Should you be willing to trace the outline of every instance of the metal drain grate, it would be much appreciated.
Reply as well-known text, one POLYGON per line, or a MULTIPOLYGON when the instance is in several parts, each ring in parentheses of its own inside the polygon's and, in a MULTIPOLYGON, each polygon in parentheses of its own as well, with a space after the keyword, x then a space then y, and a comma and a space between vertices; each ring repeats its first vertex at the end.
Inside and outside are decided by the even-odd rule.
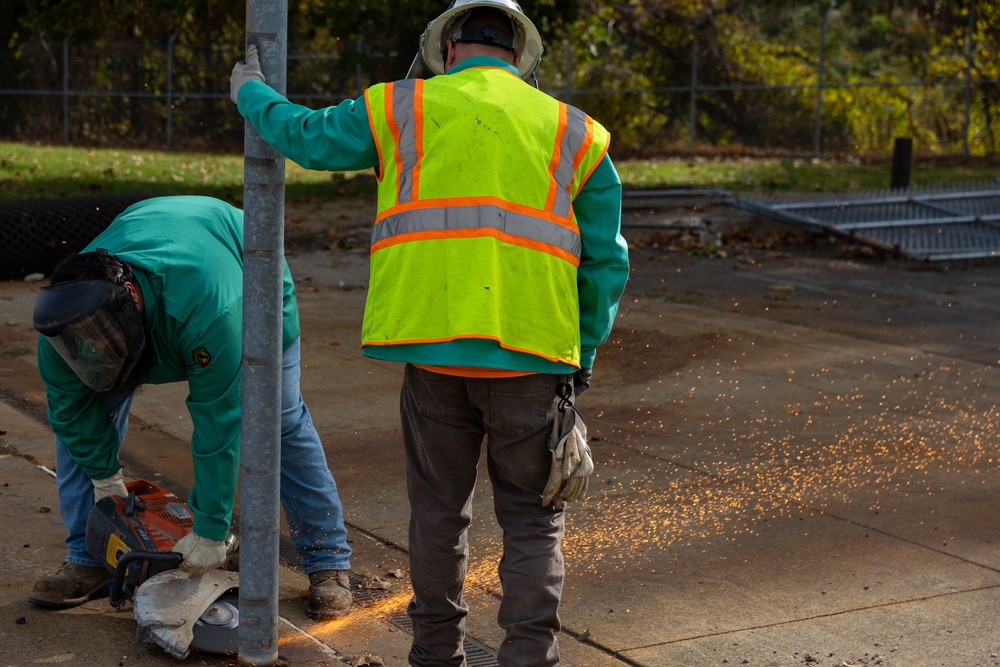
POLYGON ((1000 179, 987 183, 920 189, 819 197, 775 198, 732 198, 732 204, 773 218, 791 222, 815 231, 833 233, 920 260, 938 260, 1000 257, 1000 179))
MULTIPOLYGON (((464 648, 468 667, 496 667, 497 663, 494 652, 488 647, 473 639, 467 637, 464 642, 464 648)), ((412 621, 404 611, 396 611, 385 619, 396 627, 412 635, 413 631, 412 621)))
MULTIPOLYGON (((392 596, 392 592, 382 589, 372 589, 364 587, 362 579, 350 574, 351 589, 354 603, 362 607, 376 606, 392 596)), ((497 667, 496 655, 489 647, 474 639, 466 637, 464 643, 464 648, 468 667, 497 667)), ((297 552, 291 542, 282 535, 279 545, 279 558, 292 568, 302 571, 301 565, 297 552)), ((412 621, 405 611, 396 611, 384 617, 386 621, 398 629, 412 635, 413 631, 412 621)))

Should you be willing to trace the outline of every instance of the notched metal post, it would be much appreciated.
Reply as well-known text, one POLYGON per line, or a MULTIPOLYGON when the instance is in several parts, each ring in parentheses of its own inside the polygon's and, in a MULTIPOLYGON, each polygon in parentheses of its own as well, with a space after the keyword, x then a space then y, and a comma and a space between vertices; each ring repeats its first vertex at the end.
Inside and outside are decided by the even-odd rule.
MULTIPOLYGON (((241 553, 239 665, 274 665, 277 660, 278 553, 280 530, 279 489, 281 362, 284 263, 283 242, 285 159, 262 140, 249 122, 245 125, 244 198, 244 264, 241 475, 240 479, 241 553)), ((286 88, 287 32, 287 2, 272 0, 247 0, 247 43, 256 43, 266 83, 283 95, 286 88)))

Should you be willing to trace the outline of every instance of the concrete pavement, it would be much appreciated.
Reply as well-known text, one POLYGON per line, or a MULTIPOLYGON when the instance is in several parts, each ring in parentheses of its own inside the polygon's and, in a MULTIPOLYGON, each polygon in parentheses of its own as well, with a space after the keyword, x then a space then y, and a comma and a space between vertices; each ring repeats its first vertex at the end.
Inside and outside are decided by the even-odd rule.
MULTIPOLYGON (((567 574, 563 606, 562 663, 576 667, 699 667, 715 665, 811 665, 982 666, 999 664, 1000 577, 997 376, 1000 274, 994 264, 923 265, 873 257, 842 246, 732 247, 725 257, 670 250, 669 215, 662 231, 629 231, 634 270, 615 331, 598 358, 593 388, 579 400, 592 436, 597 468, 587 500, 570 508, 565 546, 567 574)), ((299 286, 303 328, 303 388, 337 479, 356 552, 352 569, 358 587, 356 612, 342 622, 311 624, 301 609, 307 579, 289 565, 281 569, 281 660, 283 664, 404 664, 408 648, 405 496, 396 409, 400 367, 364 360, 357 350, 367 265, 364 250, 341 253, 302 253, 288 257, 299 286)), ((103 599, 66 612, 37 609, 25 601, 34 579, 57 567, 63 555, 54 481, 40 466, 52 468, 51 435, 44 423, 44 394, 34 371, 30 311, 37 284, 1 283, 0 404, 0 517, 5 535, 0 550, 0 664, 168 665, 177 661, 135 643, 131 611, 113 611, 103 599)), ((147 387, 136 400, 125 472, 190 485, 184 387, 147 387)), ((494 665, 500 537, 493 520, 485 470, 477 494, 468 583, 470 665, 494 665)), ((188 664, 225 665, 225 657, 192 655, 188 664)))

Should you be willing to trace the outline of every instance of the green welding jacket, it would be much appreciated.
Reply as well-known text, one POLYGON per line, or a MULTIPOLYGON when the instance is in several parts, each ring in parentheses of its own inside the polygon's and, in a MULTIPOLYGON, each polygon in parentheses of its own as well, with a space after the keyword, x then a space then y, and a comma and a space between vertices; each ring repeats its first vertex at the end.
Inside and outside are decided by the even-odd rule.
MULTIPOLYGON (((205 538, 222 540, 229 532, 238 479, 241 415, 242 308, 243 278, 243 212, 213 197, 179 196, 147 199, 128 208, 81 252, 102 248, 131 264, 143 296, 148 340, 153 346, 156 362, 144 380, 149 385, 187 381, 189 392, 185 402, 193 423, 191 447, 195 480, 188 502, 194 514, 194 531, 205 538)), ((42 335, 38 337, 38 369, 46 386, 49 422, 80 468, 91 478, 104 479, 120 469, 117 453, 121 446, 116 429, 109 416, 105 397, 88 389, 42 335)), ((299 335, 298 308, 291 274, 285 264, 283 287, 283 349, 287 349, 299 335)))

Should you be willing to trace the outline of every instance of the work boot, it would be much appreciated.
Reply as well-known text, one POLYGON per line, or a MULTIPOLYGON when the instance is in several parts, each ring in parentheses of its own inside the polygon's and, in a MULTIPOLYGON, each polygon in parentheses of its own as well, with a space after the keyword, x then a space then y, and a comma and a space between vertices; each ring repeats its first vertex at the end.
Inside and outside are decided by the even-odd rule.
POLYGON ((96 567, 64 562, 57 573, 46 576, 36 582, 28 600, 32 603, 40 606, 60 609, 74 607, 84 604, 89 600, 108 596, 108 583, 112 575, 105 567, 96 567))
POLYGON ((352 600, 348 570, 324 570, 309 574, 310 586, 310 591, 307 603, 307 615, 314 620, 328 620, 346 616, 350 611, 352 600))

